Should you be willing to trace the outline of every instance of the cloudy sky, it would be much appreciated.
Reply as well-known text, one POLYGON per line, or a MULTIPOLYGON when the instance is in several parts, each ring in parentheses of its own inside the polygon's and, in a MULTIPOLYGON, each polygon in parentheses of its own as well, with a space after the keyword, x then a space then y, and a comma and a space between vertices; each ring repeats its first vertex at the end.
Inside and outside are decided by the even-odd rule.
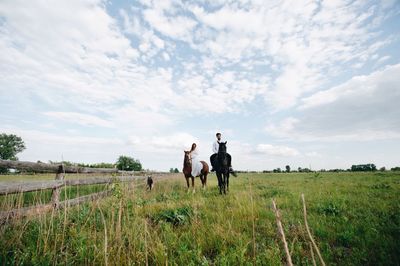
POLYGON ((115 1, 85 0, 45 1, 1 0, 0 8, 0 132, 17 134, 25 140, 27 149, 19 155, 20 160, 67 160, 77 162, 114 162, 119 155, 124 154, 140 159, 146 169, 167 170, 171 167, 182 167, 183 149, 189 149, 191 142, 198 143, 201 157, 208 161, 216 131, 220 131, 228 142, 228 151, 233 155, 233 168, 260 170, 286 166, 321 168, 347 168, 356 163, 374 163, 379 167, 400 166, 400 2, 396 0, 369 1, 365 0, 271 1, 191 1, 171 0, 115 1))

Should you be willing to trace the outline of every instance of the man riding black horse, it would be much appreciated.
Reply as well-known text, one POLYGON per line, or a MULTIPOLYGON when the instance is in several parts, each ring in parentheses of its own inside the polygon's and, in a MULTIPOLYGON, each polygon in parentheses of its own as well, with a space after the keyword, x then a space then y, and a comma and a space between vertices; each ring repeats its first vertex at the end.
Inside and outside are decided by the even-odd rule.
MULTIPOLYGON (((222 143, 221 138, 222 137, 221 133, 216 133, 216 137, 217 139, 213 144, 213 149, 212 147, 213 153, 213 155, 211 155, 210 160, 212 167, 211 171, 215 171, 217 163, 217 157, 219 149, 220 143, 222 143)), ((231 163, 232 159, 230 154, 228 153, 226 153, 227 159, 228 159, 229 171, 232 172, 233 172, 232 166, 231 163)), ((225 143, 226 145, 226 142, 225 143)))

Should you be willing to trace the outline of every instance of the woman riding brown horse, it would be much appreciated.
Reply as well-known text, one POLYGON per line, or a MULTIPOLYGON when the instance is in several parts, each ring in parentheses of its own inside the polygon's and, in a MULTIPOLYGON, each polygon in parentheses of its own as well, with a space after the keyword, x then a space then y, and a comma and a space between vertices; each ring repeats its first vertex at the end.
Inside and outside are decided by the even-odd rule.
POLYGON ((193 193, 195 192, 194 185, 194 178, 198 176, 200 177, 202 184, 203 189, 205 189, 207 180, 207 176, 209 172, 209 168, 208 164, 204 161, 199 161, 195 143, 193 143, 190 151, 184 151, 185 156, 184 154, 183 172, 187 182, 187 187, 189 192, 190 183, 189 185, 189 178, 193 179, 192 180, 192 183, 193 193))

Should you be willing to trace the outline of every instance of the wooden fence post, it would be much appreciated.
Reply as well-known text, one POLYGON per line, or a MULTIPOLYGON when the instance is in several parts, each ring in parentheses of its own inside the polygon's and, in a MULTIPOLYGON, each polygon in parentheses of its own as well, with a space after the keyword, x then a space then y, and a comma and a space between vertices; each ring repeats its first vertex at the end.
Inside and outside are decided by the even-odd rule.
POLYGON ((281 216, 279 211, 276 206, 275 200, 273 198, 272 200, 272 204, 273 210, 275 214, 278 231, 280 235, 281 239, 283 243, 286 256, 287 260, 287 265, 289 266, 293 266, 293 264, 291 258, 289 249, 286 240, 283 228, 281 221, 281 216))
MULTIPOLYGON (((59 204, 60 192, 62 185, 61 187, 57 187, 53 189, 52 194, 52 203, 54 208, 58 208, 59 204)), ((61 164, 58 169, 55 179, 56 180, 64 180, 64 166, 65 165, 61 164)))

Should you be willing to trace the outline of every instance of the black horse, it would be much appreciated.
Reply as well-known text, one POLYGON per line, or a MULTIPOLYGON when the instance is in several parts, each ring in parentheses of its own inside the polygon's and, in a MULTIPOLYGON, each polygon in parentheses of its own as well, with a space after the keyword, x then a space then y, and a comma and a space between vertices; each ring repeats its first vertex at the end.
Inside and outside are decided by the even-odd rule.
POLYGON ((229 191, 229 181, 231 157, 227 152, 226 143, 228 142, 223 142, 219 143, 219 148, 218 153, 215 159, 215 169, 218 180, 218 182, 220 194, 224 193, 225 195, 227 190, 229 191))

